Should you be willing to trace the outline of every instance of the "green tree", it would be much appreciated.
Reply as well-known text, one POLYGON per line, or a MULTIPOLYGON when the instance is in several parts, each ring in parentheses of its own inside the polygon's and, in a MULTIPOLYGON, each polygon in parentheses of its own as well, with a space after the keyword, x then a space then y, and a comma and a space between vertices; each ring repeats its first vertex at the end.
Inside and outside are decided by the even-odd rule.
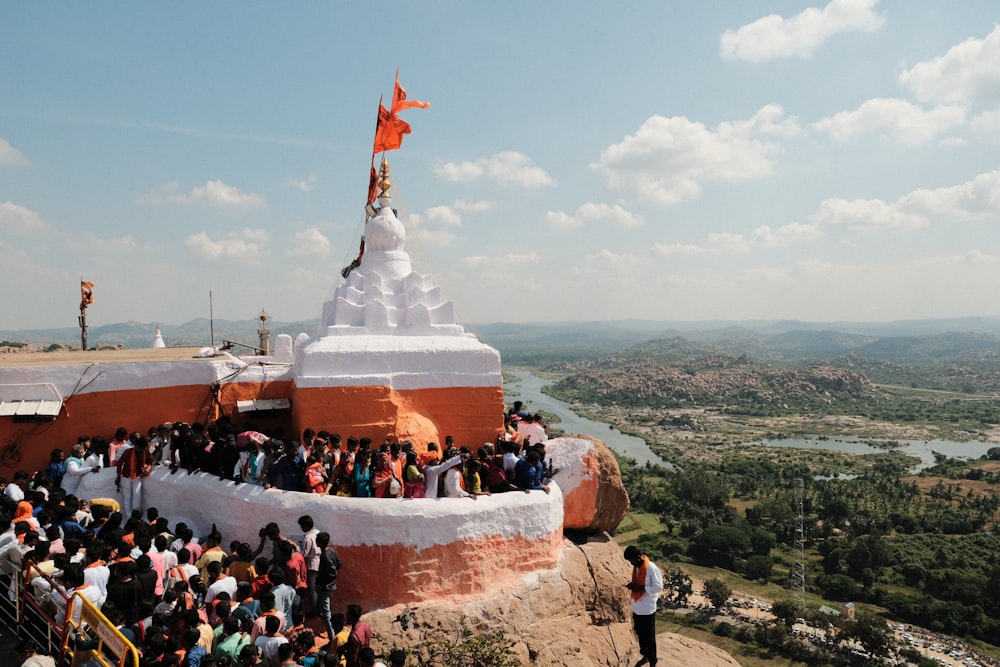
POLYGON ((721 608, 726 605, 731 594, 731 590, 729 586, 719 578, 711 578, 704 581, 704 593, 714 607, 721 608))
POLYGON ((774 602, 772 606, 772 613, 778 621, 782 622, 789 631, 793 627, 795 620, 799 617, 801 610, 796 602, 792 600, 780 600, 774 602))
POLYGON ((889 630, 885 619, 874 615, 864 614, 857 617, 854 623, 848 627, 848 634, 859 642, 877 664, 884 664, 885 659, 895 647, 893 637, 889 630))
POLYGON ((692 542, 688 553, 702 564, 733 569, 736 559, 741 558, 748 554, 751 548, 750 538, 745 532, 734 526, 728 525, 713 525, 703 530, 692 542))
POLYGON ((668 592, 668 600, 679 605, 685 604, 693 591, 693 586, 690 577, 679 568, 673 568, 667 573, 666 582, 666 588, 668 592))

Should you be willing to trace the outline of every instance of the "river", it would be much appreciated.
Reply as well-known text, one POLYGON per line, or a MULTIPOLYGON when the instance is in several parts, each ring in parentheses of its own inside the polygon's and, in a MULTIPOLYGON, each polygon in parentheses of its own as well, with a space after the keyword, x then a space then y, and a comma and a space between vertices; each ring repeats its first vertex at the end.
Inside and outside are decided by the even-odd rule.
MULTIPOLYGON (((652 451, 643 439, 623 433, 606 423, 598 422, 577 415, 567 403, 543 393, 542 388, 552 382, 536 376, 529 371, 519 370, 507 372, 518 379, 504 386, 505 397, 508 403, 518 400, 524 401, 527 411, 541 411, 557 415, 561 421, 557 426, 568 434, 586 434, 603 441, 617 454, 634 459, 639 466, 648 463, 674 468, 652 451)), ((882 448, 870 445, 859 439, 848 436, 831 436, 823 440, 816 436, 806 436, 799 438, 776 439, 743 443, 743 446, 764 446, 839 451, 857 455, 896 451, 918 458, 921 462, 912 470, 915 472, 934 465, 934 452, 956 458, 979 458, 991 448, 1000 446, 1000 443, 973 441, 962 442, 939 440, 897 440, 900 446, 891 448, 882 448)))
MULTIPOLYGON (((960 459, 978 458, 985 455, 989 449, 1000 446, 998 443, 977 441, 913 440, 894 440, 899 443, 898 447, 881 447, 869 445, 864 441, 848 436, 831 436, 822 440, 815 435, 797 438, 774 439, 741 443, 745 446, 763 445, 771 447, 781 447, 837 451, 858 455, 897 451, 917 458, 921 461, 910 472, 916 472, 934 465, 934 452, 939 453, 948 457, 960 459)), ((873 444, 879 441, 872 439, 873 444)))
POLYGON ((649 463, 672 468, 673 466, 651 451, 644 439, 623 433, 608 424, 591 420, 576 414, 568 404, 542 392, 542 388, 552 382, 533 375, 530 371, 508 371, 508 374, 517 377, 516 381, 504 385, 505 398, 508 404, 516 400, 522 400, 528 412, 541 411, 558 416, 561 421, 556 426, 569 435, 579 434, 588 435, 602 441, 618 454, 635 460, 638 465, 649 463))

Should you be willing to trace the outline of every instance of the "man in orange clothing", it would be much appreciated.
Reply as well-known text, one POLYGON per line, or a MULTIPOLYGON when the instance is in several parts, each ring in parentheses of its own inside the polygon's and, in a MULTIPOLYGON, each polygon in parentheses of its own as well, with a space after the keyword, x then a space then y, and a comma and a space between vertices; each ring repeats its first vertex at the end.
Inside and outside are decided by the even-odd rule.
POLYGON ((633 625, 638 640, 641 658, 636 667, 647 665, 655 667, 657 663, 657 653, 655 623, 655 616, 659 594, 663 589, 662 574, 658 566, 654 563, 634 545, 629 545, 624 552, 624 557, 633 567, 631 580, 626 585, 631 594, 631 601, 633 625))

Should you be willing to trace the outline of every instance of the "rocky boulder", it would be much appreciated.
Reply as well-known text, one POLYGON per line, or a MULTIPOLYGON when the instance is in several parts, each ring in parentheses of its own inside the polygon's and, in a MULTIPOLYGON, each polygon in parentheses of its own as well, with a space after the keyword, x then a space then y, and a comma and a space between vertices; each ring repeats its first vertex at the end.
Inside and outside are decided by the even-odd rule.
POLYGON ((630 502, 622 481, 620 469, 616 459, 605 443, 589 436, 578 435, 553 439, 546 442, 546 454, 551 460, 556 473, 554 479, 564 494, 564 529, 591 532, 610 531, 618 525, 630 508, 630 502))
MULTIPOLYGON (((617 667, 635 664, 639 658, 637 645, 631 629, 630 602, 624 585, 630 575, 630 566, 623 560, 621 547, 606 534, 591 535, 584 544, 566 541, 558 570, 536 572, 524 578, 523 585, 498 597, 464 604, 441 601, 405 609, 400 606, 373 612, 366 616, 377 638, 372 643, 377 652, 385 652, 394 647, 411 649, 435 637, 459 640, 464 626, 477 635, 500 630, 513 644, 511 652, 526 667, 617 667), (401 628, 400 617, 405 617, 406 629, 401 628)), ((716 667, 734 666, 739 664, 723 651, 689 638, 664 633, 658 639, 662 664, 683 664, 716 667)))

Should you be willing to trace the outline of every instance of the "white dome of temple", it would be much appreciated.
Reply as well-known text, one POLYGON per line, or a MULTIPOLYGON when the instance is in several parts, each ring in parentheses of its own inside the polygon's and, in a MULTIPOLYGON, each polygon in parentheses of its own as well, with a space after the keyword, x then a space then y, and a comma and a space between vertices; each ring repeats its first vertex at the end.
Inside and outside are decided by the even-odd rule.
POLYGON ((383 161, 378 213, 366 223, 364 231, 364 249, 360 263, 337 289, 333 298, 324 304, 319 337, 354 335, 465 336, 464 328, 455 322, 453 303, 445 300, 429 275, 414 273, 409 255, 405 250, 406 232, 391 206, 391 199, 388 194, 388 165, 383 161))

